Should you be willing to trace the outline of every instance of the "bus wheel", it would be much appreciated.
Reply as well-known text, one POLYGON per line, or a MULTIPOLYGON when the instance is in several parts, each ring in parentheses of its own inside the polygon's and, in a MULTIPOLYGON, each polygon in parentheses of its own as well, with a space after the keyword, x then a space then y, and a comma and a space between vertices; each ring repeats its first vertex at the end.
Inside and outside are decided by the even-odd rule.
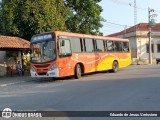
POLYGON ((80 78, 82 74, 80 65, 78 63, 75 67, 75 79, 79 79, 80 78))
POLYGON ((112 72, 114 72, 114 73, 118 71, 119 66, 117 61, 114 61, 112 65, 112 72))

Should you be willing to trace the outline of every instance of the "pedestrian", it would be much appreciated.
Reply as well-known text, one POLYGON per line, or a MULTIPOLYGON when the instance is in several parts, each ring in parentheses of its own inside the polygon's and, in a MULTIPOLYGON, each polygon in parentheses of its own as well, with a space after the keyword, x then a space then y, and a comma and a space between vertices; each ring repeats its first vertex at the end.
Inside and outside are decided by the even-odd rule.
POLYGON ((20 61, 18 61, 16 65, 16 70, 19 76, 21 75, 21 68, 20 61))
POLYGON ((24 76, 25 71, 25 67, 26 67, 24 63, 23 62, 22 69, 22 76, 24 76))

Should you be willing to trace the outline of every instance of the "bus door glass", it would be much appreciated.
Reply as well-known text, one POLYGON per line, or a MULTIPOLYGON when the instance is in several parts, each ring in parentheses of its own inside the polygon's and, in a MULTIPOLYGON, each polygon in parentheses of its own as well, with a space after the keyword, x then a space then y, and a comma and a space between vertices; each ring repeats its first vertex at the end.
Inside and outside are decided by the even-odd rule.
POLYGON ((71 47, 70 40, 66 39, 59 39, 59 55, 60 57, 64 57, 71 56, 71 47))
POLYGON ((71 56, 72 54, 71 49, 71 45, 70 40, 66 38, 64 39, 65 38, 61 39, 61 38, 57 41, 59 41, 58 44, 59 48, 58 46, 59 50, 59 61, 58 59, 59 63, 58 62, 60 69, 61 67, 60 72, 60 76, 65 76, 70 75, 71 71, 70 73, 71 65, 71 56))

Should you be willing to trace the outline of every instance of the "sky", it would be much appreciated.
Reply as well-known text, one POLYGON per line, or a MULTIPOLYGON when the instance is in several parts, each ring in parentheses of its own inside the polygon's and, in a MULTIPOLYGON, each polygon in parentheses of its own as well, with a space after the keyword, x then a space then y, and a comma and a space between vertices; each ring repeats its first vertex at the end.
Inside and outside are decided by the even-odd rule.
MULTIPOLYGON (((103 9, 103 11, 101 15, 106 21, 107 22, 103 22, 103 27, 99 30, 104 34, 102 35, 107 35, 122 31, 123 30, 126 28, 133 26, 135 22, 134 17, 134 0, 102 0, 99 4, 103 9)), ((135 23, 148 23, 148 7, 155 10, 156 11, 151 13, 153 14, 157 14, 158 15, 155 19, 157 23, 160 23, 160 0, 136 0, 137 10, 137 16, 136 14, 137 22, 135 23)), ((1 3, 1 0, 0 1, 1 3)))
MULTIPOLYGON (((101 15, 106 21, 107 22, 103 22, 103 28, 100 29, 100 30, 103 34, 104 35, 108 35, 114 33, 119 32, 125 29, 126 28, 133 26, 135 22, 134 11, 134 0, 102 0, 99 4, 103 9, 103 11, 101 15)), ((137 24, 140 23, 148 23, 148 7, 155 10, 155 12, 151 12, 151 14, 157 14, 157 17, 154 18, 158 24, 160 21, 160 9, 159 4, 160 6, 160 0, 136 0, 137 10, 137 24)))

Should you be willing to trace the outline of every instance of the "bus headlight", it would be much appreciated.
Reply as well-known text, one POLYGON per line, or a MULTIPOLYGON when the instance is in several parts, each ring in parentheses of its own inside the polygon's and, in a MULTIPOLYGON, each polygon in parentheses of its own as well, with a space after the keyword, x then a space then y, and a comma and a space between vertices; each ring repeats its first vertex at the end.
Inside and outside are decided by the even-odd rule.
POLYGON ((30 69, 32 72, 35 72, 35 70, 32 66, 30 69))
POLYGON ((54 64, 50 69, 50 71, 56 69, 57 68, 57 64, 54 64))

